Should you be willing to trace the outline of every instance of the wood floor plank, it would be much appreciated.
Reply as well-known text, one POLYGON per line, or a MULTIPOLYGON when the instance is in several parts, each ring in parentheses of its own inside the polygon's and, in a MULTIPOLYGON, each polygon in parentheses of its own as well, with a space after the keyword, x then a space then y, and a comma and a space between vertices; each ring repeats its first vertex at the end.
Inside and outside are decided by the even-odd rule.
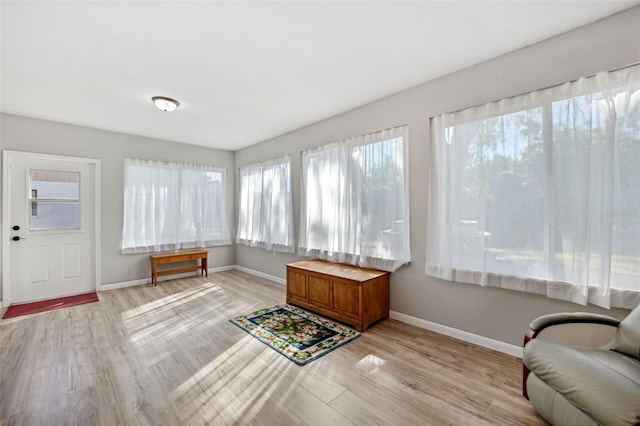
POLYGON ((352 391, 346 390, 331 401, 330 405, 343 414, 355 425, 383 425, 410 426, 420 424, 402 418, 392 411, 387 411, 371 403, 364 398, 353 393, 352 391))
POLYGON ((163 281, 156 287, 147 285, 100 292, 100 302, 0 321, 0 425, 68 424, 73 425, 253 425, 359 425, 363 424, 424 425, 454 424, 469 425, 507 424, 544 425, 520 393, 521 360, 392 320, 377 323, 356 340, 305 366, 297 366, 229 322, 229 318, 285 302, 284 286, 240 271, 225 271, 202 277, 163 281))

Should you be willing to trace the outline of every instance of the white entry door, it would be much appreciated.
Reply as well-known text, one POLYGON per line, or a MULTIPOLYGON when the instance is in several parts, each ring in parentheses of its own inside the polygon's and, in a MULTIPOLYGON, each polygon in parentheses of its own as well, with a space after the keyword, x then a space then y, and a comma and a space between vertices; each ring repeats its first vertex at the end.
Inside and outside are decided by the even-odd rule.
POLYGON ((4 210, 5 214, 3 236, 5 240, 3 247, 8 248, 3 257, 3 295, 5 305, 48 299, 90 292, 97 289, 96 234, 96 181, 99 162, 95 160, 8 151, 4 151, 4 210))

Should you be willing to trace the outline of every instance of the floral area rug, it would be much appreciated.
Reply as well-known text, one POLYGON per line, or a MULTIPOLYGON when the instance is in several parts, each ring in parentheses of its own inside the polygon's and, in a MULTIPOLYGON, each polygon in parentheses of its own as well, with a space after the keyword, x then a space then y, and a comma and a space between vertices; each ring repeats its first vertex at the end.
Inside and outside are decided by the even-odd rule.
POLYGON ((245 315, 234 317, 230 321, 273 349, 277 351, 298 365, 304 365, 322 356, 360 336, 360 333, 348 327, 288 304, 281 304, 245 315))

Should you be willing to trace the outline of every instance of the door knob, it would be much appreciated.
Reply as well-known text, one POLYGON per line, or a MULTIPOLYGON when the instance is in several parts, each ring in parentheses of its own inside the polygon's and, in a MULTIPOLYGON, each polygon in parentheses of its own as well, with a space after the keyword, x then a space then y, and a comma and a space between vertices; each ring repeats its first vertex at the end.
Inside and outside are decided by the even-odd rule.
POLYGON ((11 228, 15 231, 16 231, 20 229, 20 226, 16 225, 15 225, 11 228))
POLYGON ((15 241, 19 241, 20 239, 20 237, 19 236, 16 236, 12 237, 12 240, 15 241))

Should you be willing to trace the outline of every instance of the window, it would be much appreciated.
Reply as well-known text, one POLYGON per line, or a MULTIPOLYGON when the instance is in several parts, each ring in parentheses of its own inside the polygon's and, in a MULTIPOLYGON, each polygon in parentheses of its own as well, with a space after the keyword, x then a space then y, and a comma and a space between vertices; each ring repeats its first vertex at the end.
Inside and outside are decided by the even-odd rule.
POLYGON ((29 200, 31 213, 30 222, 30 230, 35 231, 80 229, 80 172, 49 170, 31 169, 29 173, 30 181, 30 196, 29 200))
POLYGON ((124 166, 124 215, 122 245, 123 252, 127 253, 170 250, 231 244, 226 213, 226 170, 221 168, 154 161, 127 159, 124 166))
POLYGON ((240 199, 237 236, 235 242, 255 247, 259 247, 274 251, 289 252, 294 252, 292 206, 290 174, 290 156, 280 158, 240 168, 240 199))
POLYGON ((528 291, 578 303, 631 308, 640 303, 640 144, 640 67, 636 66, 479 107, 434 118, 428 220, 426 274, 449 280, 528 291))
POLYGON ((396 128, 366 135, 304 151, 302 155, 302 183, 299 254, 339 262, 391 271, 395 270, 410 260, 408 207, 405 144, 408 133, 407 125, 396 128))

